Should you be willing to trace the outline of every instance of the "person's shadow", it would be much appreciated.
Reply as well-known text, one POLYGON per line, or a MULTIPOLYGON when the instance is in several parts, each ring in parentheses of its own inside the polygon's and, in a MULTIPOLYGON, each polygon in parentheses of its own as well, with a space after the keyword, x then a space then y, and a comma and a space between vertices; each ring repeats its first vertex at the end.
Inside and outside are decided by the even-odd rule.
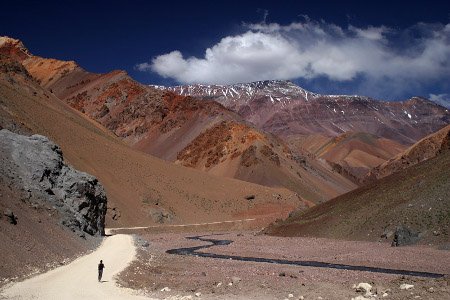
POLYGON ((100 283, 104 283, 109 281, 103 280, 101 280, 100 283))

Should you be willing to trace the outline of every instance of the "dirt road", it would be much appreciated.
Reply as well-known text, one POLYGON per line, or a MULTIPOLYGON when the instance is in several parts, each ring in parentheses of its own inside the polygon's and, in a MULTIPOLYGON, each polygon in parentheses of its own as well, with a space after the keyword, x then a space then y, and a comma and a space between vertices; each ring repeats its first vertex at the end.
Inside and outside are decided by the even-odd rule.
POLYGON ((69 300, 82 299, 130 299, 137 300, 144 299, 148 300, 149 298, 137 295, 130 289, 118 288, 113 277, 125 268, 135 257, 136 251, 133 239, 130 235, 117 234, 106 238, 97 250, 76 260, 69 264, 32 278, 5 288, 5 290, 1 291, 0 298, 4 297, 7 299, 65 299, 69 300), (102 258, 105 268, 101 284, 97 280, 97 265, 102 258))

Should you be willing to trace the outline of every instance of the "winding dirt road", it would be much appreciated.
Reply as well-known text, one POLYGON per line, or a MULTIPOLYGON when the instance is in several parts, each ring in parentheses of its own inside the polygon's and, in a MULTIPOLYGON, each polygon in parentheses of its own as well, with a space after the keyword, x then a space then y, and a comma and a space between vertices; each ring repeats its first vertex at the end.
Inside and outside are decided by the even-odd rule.
POLYGON ((128 266, 135 257, 136 251, 133 239, 130 235, 118 234, 105 238, 98 249, 91 253, 81 257, 69 264, 32 278, 6 287, 0 294, 0 300, 3 296, 7 299, 62 299, 71 300, 86 299, 137 300, 152 299, 147 297, 137 295, 130 289, 119 288, 116 283, 113 277, 128 266), (100 259, 104 260, 105 268, 101 284, 97 280, 97 265, 100 259))

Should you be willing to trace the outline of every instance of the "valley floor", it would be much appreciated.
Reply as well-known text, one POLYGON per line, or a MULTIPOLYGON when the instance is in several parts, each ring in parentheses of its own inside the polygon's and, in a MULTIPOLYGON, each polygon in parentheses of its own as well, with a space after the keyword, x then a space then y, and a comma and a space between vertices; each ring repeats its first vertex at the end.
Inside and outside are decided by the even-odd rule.
POLYGON ((138 257, 120 276, 119 284, 126 287, 142 290, 154 297, 165 299, 197 298, 196 293, 202 299, 301 299, 301 295, 306 299, 350 299, 362 294, 355 291, 352 285, 364 282, 370 283, 378 293, 378 299, 387 292, 387 299, 450 299, 450 281, 448 277, 450 273, 450 251, 440 250, 426 246, 401 247, 393 248, 386 242, 380 243, 347 241, 313 238, 285 238, 260 235, 253 231, 239 231, 223 234, 217 231, 215 236, 205 232, 206 238, 234 241, 229 245, 198 250, 202 252, 236 256, 257 257, 277 259, 318 261, 332 263, 447 274, 444 278, 436 279, 355 271, 249 262, 190 256, 182 256, 165 253, 168 249, 208 245, 209 243, 196 240, 186 239, 186 237, 202 235, 198 233, 140 233, 138 257), (413 284, 414 288, 407 290, 399 289, 402 283, 413 284), (147 241, 150 246, 142 247, 147 241))
POLYGON ((350 299, 359 295, 352 286, 361 282, 368 282, 374 287, 373 291, 380 298, 386 293, 386 299, 450 299, 450 251, 440 250, 426 246, 392 248, 387 242, 380 243, 330 240, 315 238, 284 238, 259 235, 254 231, 243 230, 228 232, 204 233, 213 239, 232 240, 231 244, 198 250, 202 252, 228 255, 293 260, 310 260, 333 263, 448 274, 443 278, 436 279, 324 268, 272 264, 176 255, 166 253, 168 249, 208 245, 203 241, 187 239, 185 237, 202 235, 198 233, 174 232, 174 228, 168 228, 169 232, 155 228, 137 228, 122 230, 136 235, 118 234, 107 237, 97 250, 66 265, 22 282, 7 286, 0 294, 0 299, 67 299, 246 299, 350 299), (102 284, 97 281, 97 264, 102 258, 106 266, 102 284), (402 283, 413 284, 413 288, 406 290, 399 289, 402 283))

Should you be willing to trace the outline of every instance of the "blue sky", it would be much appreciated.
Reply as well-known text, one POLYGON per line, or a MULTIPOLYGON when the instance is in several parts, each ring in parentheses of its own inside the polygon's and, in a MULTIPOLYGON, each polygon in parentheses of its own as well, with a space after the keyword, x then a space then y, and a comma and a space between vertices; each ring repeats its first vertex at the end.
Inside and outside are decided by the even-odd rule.
POLYGON ((360 94, 382 99, 404 99, 416 95, 448 99, 450 92, 450 5, 448 1, 371 1, 296 1, 157 1, 11 1, 0 10, 0 34, 18 38, 36 55, 76 61, 84 68, 93 72, 106 72, 116 69, 124 69, 135 79, 144 83, 172 85, 182 83, 229 83, 268 79, 289 79, 314 92, 342 94, 360 94))

